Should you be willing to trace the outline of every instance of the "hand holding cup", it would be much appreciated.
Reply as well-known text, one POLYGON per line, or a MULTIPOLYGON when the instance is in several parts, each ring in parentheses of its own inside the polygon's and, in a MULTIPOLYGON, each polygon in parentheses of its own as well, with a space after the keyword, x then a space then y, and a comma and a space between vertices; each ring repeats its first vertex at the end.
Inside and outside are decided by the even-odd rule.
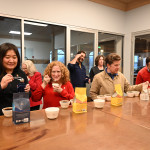
POLYGON ((61 93, 63 89, 61 87, 58 83, 52 83, 53 88, 54 92, 56 92, 61 93))

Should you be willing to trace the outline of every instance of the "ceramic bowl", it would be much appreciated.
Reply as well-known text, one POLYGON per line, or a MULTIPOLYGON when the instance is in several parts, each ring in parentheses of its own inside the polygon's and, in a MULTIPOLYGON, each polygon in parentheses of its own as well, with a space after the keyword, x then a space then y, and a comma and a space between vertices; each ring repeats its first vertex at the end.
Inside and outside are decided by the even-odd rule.
POLYGON ((2 109, 2 111, 5 117, 11 117, 12 115, 12 107, 6 107, 2 109))
POLYGON ((57 107, 49 107, 45 109, 45 112, 48 119, 56 119, 58 116, 59 112, 59 108, 57 107))
POLYGON ((70 101, 68 100, 61 100, 60 103, 61 107, 64 108, 68 108, 70 103, 70 101))
POLYGON ((99 95, 98 94, 97 99, 101 99, 105 100, 105 96, 103 95, 99 95))
POLYGON ((93 100, 94 102, 94 106, 97 108, 103 108, 105 103, 105 100, 103 99, 97 99, 93 100))
POLYGON ((128 97, 134 97, 135 94, 131 91, 128 91, 127 94, 128 97))
POLYGON ((111 94, 106 94, 104 95, 105 97, 106 102, 107 101, 111 101, 111 94))
POLYGON ((137 97, 138 95, 139 97, 140 92, 138 91, 131 91, 135 94, 133 95, 137 97))
POLYGON ((54 88, 55 87, 59 87, 59 84, 57 83, 52 83, 52 87, 54 88))

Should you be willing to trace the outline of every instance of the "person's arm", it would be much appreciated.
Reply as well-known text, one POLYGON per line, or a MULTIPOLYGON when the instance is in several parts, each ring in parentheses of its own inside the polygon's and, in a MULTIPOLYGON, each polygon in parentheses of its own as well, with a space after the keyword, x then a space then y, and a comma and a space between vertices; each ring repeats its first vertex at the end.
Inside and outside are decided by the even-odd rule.
POLYGON ((142 83, 137 85, 130 85, 127 79, 124 77, 124 81, 125 79, 124 84, 124 92, 126 93, 128 91, 135 91, 133 90, 138 91, 142 91, 142 85, 143 87, 142 83))
POLYGON ((82 54, 77 54, 73 60, 69 62, 71 63, 69 64, 76 64, 76 63, 78 59, 81 55, 82 54))
POLYGON ((45 75, 43 81, 43 83, 41 85, 43 89, 44 89, 49 82, 50 82, 51 78, 47 75, 45 75))
POLYGON ((42 86, 40 86, 33 92, 32 93, 32 101, 35 101, 36 102, 41 100, 43 95, 43 92, 44 90, 42 86))
POLYGON ((48 83, 50 82, 51 78, 47 75, 45 75, 43 81, 41 85, 37 87, 37 89, 33 92, 32 93, 32 100, 35 101, 40 101, 42 98, 44 90, 48 83))
POLYGON ((143 82, 143 81, 142 77, 140 73, 138 73, 136 79, 136 84, 144 83, 143 82))
POLYGON ((67 82, 66 88, 61 91, 60 95, 68 100, 73 99, 75 94, 74 91, 72 84, 69 82, 67 82))
POLYGON ((33 76, 29 82, 31 90, 34 90, 32 91, 36 90, 36 88, 42 84, 42 77, 40 73, 38 72, 36 72, 33 79, 33 76))
POLYGON ((91 100, 97 99, 98 94, 99 96, 100 86, 98 80, 96 77, 97 76, 95 76, 91 85, 90 94, 91 98, 93 99, 91 100))

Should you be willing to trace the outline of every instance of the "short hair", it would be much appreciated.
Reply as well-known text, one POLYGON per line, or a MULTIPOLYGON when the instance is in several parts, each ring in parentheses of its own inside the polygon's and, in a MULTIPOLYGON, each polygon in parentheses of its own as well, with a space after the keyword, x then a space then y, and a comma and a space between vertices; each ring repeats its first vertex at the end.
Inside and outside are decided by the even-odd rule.
MULTIPOLYGON (((98 55, 95 59, 95 65, 98 66, 98 63, 101 57, 103 57, 104 62, 105 60, 104 61, 105 57, 102 55, 98 55)), ((104 63, 103 64, 104 66, 104 63)))
POLYGON ((13 50, 15 53, 18 59, 17 65, 16 68, 13 69, 16 70, 20 68, 20 56, 18 50, 18 49, 14 44, 10 43, 4 43, 0 45, 0 76, 3 76, 5 74, 6 70, 3 66, 3 59, 8 51, 11 50, 13 50))
POLYGON ((29 76, 33 76, 36 71, 37 73, 37 70, 35 66, 31 60, 26 60, 21 64, 25 64, 27 67, 27 71, 28 69, 29 76))
POLYGON ((148 67, 148 63, 150 62, 150 57, 147 57, 146 60, 146 64, 148 67))
POLYGON ((51 77, 52 69, 54 66, 59 66, 61 71, 61 76, 62 74, 61 78, 62 85, 63 84, 64 84, 69 81, 70 81, 70 75, 69 71, 65 65, 59 61, 52 61, 52 62, 48 64, 44 72, 44 76, 47 75, 50 77, 51 77))
POLYGON ((81 50, 82 51, 78 51, 77 54, 79 54, 84 53, 86 56, 86 52, 81 50))
POLYGON ((121 59, 121 58, 118 54, 114 53, 110 53, 110 54, 106 56, 105 61, 106 65, 109 64, 110 65, 115 61, 120 61, 121 59))

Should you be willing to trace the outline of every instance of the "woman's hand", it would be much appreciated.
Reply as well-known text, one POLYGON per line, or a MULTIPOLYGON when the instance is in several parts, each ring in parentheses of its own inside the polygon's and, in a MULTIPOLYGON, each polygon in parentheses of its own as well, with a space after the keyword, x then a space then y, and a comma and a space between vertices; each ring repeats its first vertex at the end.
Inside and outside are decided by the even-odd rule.
POLYGON ((43 81, 42 86, 44 89, 49 82, 50 82, 51 78, 47 75, 45 75, 43 81))
POLYGON ((8 84, 14 80, 12 75, 10 74, 6 74, 2 79, 0 85, 1 83, 1 89, 5 89, 8 85, 8 84))
POLYGON ((27 94, 30 90, 30 85, 28 84, 26 84, 26 88, 25 86, 24 90, 27 94))
POLYGON ((61 86, 54 86, 53 89, 55 92, 61 93, 63 89, 62 90, 61 86))

